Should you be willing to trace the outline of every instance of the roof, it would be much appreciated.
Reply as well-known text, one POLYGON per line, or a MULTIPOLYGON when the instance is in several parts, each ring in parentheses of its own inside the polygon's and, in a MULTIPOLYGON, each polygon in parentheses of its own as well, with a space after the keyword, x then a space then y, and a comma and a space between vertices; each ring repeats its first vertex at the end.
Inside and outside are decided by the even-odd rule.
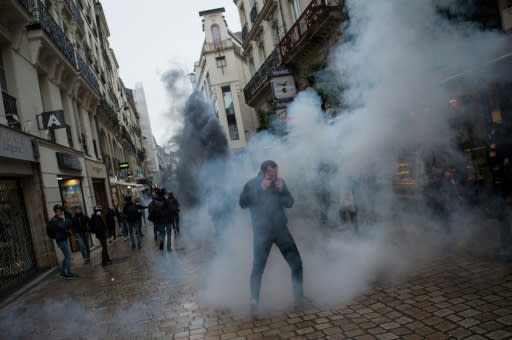
POLYGON ((225 12, 225 11, 224 7, 219 7, 221 8, 218 8, 202 11, 199 12, 199 15, 202 16, 216 13, 220 13, 225 12))

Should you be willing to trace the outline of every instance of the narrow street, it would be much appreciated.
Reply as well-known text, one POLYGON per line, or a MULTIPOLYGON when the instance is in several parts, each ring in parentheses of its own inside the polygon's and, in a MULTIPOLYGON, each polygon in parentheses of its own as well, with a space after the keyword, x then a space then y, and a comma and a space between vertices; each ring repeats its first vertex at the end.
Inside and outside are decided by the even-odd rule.
POLYGON ((225 309, 218 310, 202 306, 197 297, 198 288, 203 284, 200 273, 208 270, 208 261, 214 254, 213 248, 203 244, 196 244, 188 235, 187 216, 184 215, 183 234, 174 245, 174 251, 169 253, 160 251, 152 238, 152 226, 144 227, 143 249, 131 250, 129 241, 119 238, 109 246, 114 263, 106 267, 100 266, 100 251, 94 250, 92 264, 84 265, 75 254, 75 267, 80 277, 74 280, 64 280, 52 273, 37 286, 3 308, 0 329, 3 339, 34 339, 38 338, 57 339, 145 339, 149 338, 176 339, 394 339, 508 339, 512 337, 512 269, 509 265, 462 255, 443 260, 435 259, 422 266, 405 281, 386 288, 376 285, 369 292, 346 305, 331 306, 314 304, 304 309, 290 309, 286 312, 262 314, 255 318, 225 309))

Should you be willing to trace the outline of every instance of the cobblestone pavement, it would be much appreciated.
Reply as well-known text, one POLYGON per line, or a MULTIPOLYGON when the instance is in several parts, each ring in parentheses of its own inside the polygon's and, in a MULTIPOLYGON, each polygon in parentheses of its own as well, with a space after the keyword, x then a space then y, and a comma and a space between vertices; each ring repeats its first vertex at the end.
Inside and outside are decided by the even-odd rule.
POLYGON ((375 287, 366 294, 346 305, 334 306, 311 306, 253 318, 223 310, 202 309, 196 297, 200 271, 206 270, 207 260, 213 253, 204 245, 189 246, 177 244, 174 253, 160 252, 153 240, 151 228, 144 228, 143 250, 131 250, 128 242, 118 239, 110 246, 114 264, 103 268, 99 263, 99 251, 94 251, 92 265, 74 265, 81 278, 74 280, 63 280, 53 275, 12 303, 1 310, 0 338, 5 339, 141 339, 152 338, 175 339, 418 339, 512 339, 512 265, 466 256, 456 256, 447 260, 435 259, 422 266, 405 281, 392 287, 375 287))

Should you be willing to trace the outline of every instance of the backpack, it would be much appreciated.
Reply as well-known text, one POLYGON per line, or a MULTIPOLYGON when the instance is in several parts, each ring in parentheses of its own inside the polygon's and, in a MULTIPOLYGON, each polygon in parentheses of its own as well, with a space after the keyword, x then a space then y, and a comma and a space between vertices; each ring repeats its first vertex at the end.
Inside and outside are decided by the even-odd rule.
POLYGON ((155 220, 158 220, 162 215, 163 202, 156 200, 154 200, 150 205, 148 211, 149 209, 149 214, 148 218, 151 222, 155 222, 155 220))
POLYGON ((55 222, 54 221, 53 217, 47 224, 46 228, 46 232, 48 236, 52 239, 55 239, 56 237, 56 228, 53 222, 55 222))
POLYGON ((126 211, 127 219, 131 221, 138 220, 136 219, 140 218, 140 214, 138 208, 135 204, 129 204, 128 206, 127 204, 126 211))

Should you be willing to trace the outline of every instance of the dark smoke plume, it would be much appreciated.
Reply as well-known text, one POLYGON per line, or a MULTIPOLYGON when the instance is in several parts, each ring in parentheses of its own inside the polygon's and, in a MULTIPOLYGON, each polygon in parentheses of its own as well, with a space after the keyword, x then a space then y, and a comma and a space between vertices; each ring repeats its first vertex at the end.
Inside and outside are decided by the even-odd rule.
POLYGON ((178 190, 184 203, 191 205, 199 203, 202 190, 208 190, 212 189, 213 181, 209 181, 208 178, 214 179, 218 183, 219 176, 223 173, 228 154, 228 146, 226 136, 218 120, 213 113, 211 107, 205 100, 201 92, 195 91, 188 98, 183 109, 184 121, 184 127, 180 139, 180 145, 179 160, 177 171, 178 190), (204 165, 211 162, 216 162, 220 167, 219 174, 213 174, 210 176, 203 176, 199 173, 204 165))

